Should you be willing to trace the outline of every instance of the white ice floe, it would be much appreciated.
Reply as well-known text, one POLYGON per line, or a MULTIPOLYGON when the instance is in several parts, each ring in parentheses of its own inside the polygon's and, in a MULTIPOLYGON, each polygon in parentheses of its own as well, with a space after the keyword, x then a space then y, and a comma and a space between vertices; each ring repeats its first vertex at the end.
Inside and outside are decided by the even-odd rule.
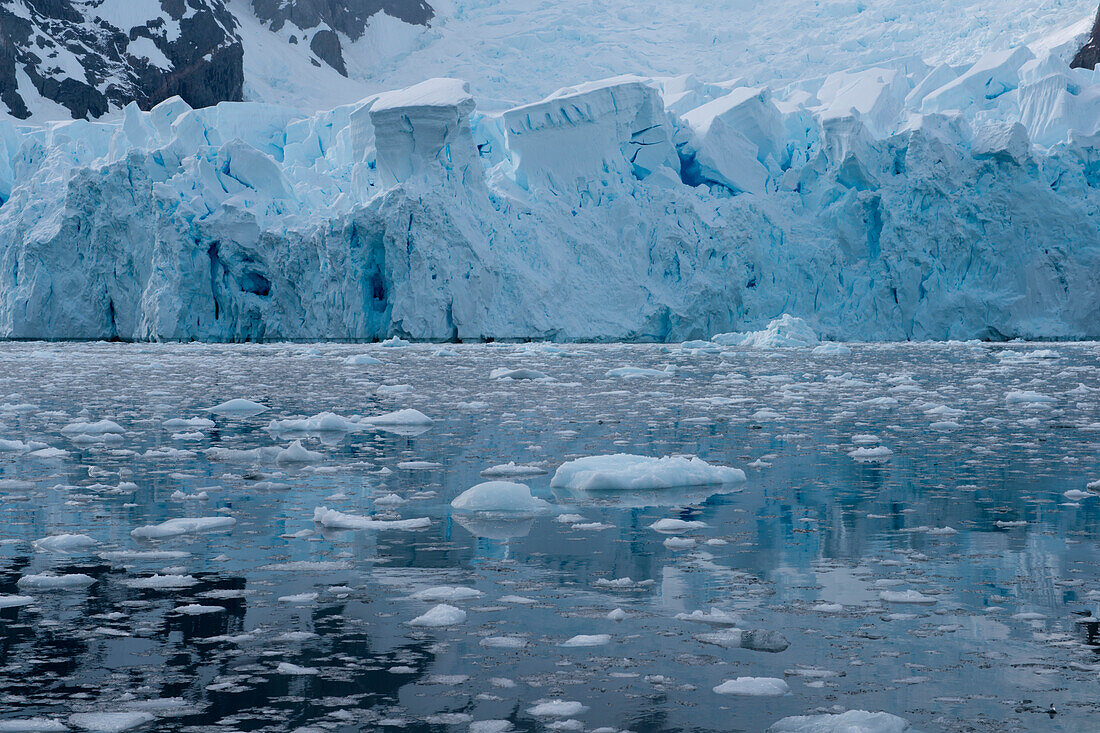
POLYGON ((506 380, 534 380, 538 381, 551 380, 552 378, 542 372, 536 370, 524 368, 511 369, 505 368, 498 368, 493 370, 490 375, 491 379, 506 380))
POLYGON ((206 408, 206 411, 217 415, 231 417, 247 417, 257 415, 268 410, 266 406, 256 402, 240 398, 236 398, 219 404, 210 408, 206 408))
POLYGON ((398 520, 384 520, 344 513, 321 506, 314 509, 313 522, 331 529, 352 530, 382 530, 386 529, 401 530, 417 530, 426 528, 431 525, 431 519, 426 517, 398 520))
POLYGON ((34 548, 39 551, 46 552, 69 554, 86 550, 97 545, 98 541, 84 534, 60 534, 44 537, 34 542, 34 548))
POLYGON ((811 354, 814 356, 841 356, 852 354, 851 349, 843 344, 832 342, 820 344, 812 349, 811 354))
POLYGON ((17 582, 17 586, 21 589, 48 590, 61 590, 85 588, 95 583, 95 579, 83 573, 74 573, 70 574, 34 574, 23 576, 17 582))
POLYGON ((191 575, 173 574, 155 574, 148 577, 127 579, 122 582, 129 588, 149 590, 171 590, 191 587, 197 584, 198 580, 191 575))
POLYGON ((22 595, 0 595, 0 609, 13 608, 29 605, 36 601, 34 597, 22 595))
POLYGON ((549 503, 532 495, 529 487, 525 484, 503 481, 492 481, 479 484, 465 491, 451 502, 452 507, 461 511, 474 512, 527 513, 543 511, 550 507, 549 503))
POLYGON ((892 450, 884 446, 869 447, 865 446, 861 446, 847 452, 850 457, 859 462, 864 462, 883 463, 888 461, 893 454, 892 450))
POLYGON ((68 719, 69 724, 79 729, 93 733, 121 733, 144 726, 155 720, 155 716, 147 712, 97 712, 72 714, 68 719))
POLYGON ((647 368, 625 366, 618 368, 612 369, 606 372, 606 376, 627 379, 635 379, 649 377, 663 377, 674 376, 676 372, 674 368, 670 366, 664 370, 660 370, 647 368))
POLYGON ((363 366, 380 365, 384 363, 380 360, 367 354, 359 354, 357 355, 352 355, 345 358, 344 363, 349 365, 358 366, 363 366))
POLYGON ((905 591, 883 591, 879 593, 880 599, 887 603, 908 604, 922 604, 929 605, 937 603, 937 598, 923 594, 915 590, 907 590, 905 591))
POLYGON ((439 604, 423 614, 407 622, 409 626, 424 627, 443 627, 461 624, 465 622, 467 614, 462 609, 446 604, 439 604))
POLYGON ((296 464, 315 463, 323 460, 323 454, 306 449, 302 444, 300 440, 296 440, 287 447, 287 448, 280 450, 276 456, 276 463, 283 464, 296 464))
POLYGON ((680 613, 676 614, 675 619, 680 620, 706 624, 716 626, 738 626, 742 623, 742 619, 739 615, 721 610, 713 607, 708 613, 701 610, 697 610, 690 613, 680 613))
POLYGON ((232 530, 236 523, 236 518, 223 516, 207 517, 179 518, 168 520, 156 525, 149 525, 136 528, 131 533, 132 537, 140 539, 164 539, 183 535, 232 530))
POLYGON ((781 696, 789 693, 789 685, 783 680, 778 678, 756 677, 741 677, 726 681, 713 688, 714 693, 745 696, 781 696))
POLYGON ((851 710, 838 714, 823 714, 803 716, 793 716, 782 719, 768 729, 768 733, 905 733, 911 729, 907 720, 885 712, 870 712, 862 710, 851 710))
POLYGON ((0 733, 64 733, 70 730, 67 726, 58 719, 50 718, 36 717, 34 718, 19 718, 0 721, 0 733))
POLYGON ((188 604, 174 609, 174 612, 182 615, 193 616, 205 615, 225 612, 226 610, 223 606, 194 604, 188 604))
POLYGON ((111 434, 120 435, 125 432, 123 428, 115 422, 105 419, 94 422, 78 422, 72 423, 62 428, 61 432, 66 435, 72 436, 77 435, 99 435, 99 436, 111 434))
POLYGON ((585 491, 647 490, 709 485, 731 484, 745 481, 745 473, 739 469, 711 465, 696 457, 668 457, 656 458, 625 454, 614 454, 581 458, 564 464, 558 468, 551 482, 551 487, 585 491))
POLYGON ((1005 398, 1006 403, 1011 404, 1050 404, 1058 401, 1052 396, 1029 390, 1014 390, 1006 393, 1005 398))
POLYGON ((705 522, 694 520, 685 520, 673 518, 663 518, 649 525, 650 528, 658 532, 665 533, 673 533, 704 528, 708 526, 705 522))
POLYGON ((318 668, 302 666, 287 662, 280 662, 275 669, 278 674, 297 676, 311 676, 321 674, 318 668))
POLYGON ((583 713, 588 710, 588 707, 576 701, 552 700, 539 703, 527 709, 527 713, 535 717, 572 717, 583 713))
POLYGON ((537 476, 546 474, 547 470, 537 466, 523 465, 519 465, 514 462, 508 462, 510 463, 498 465, 485 469, 480 472, 480 476, 484 478, 517 478, 537 476))
POLYGON ((608 644, 612 638, 609 634, 596 634, 592 635, 576 635, 561 643, 560 646, 569 648, 590 647, 602 646, 608 644))
POLYGON ((389 426, 400 427, 412 427, 429 426, 435 423, 432 419, 416 409, 403 409, 381 415, 363 418, 361 422, 367 425, 383 427, 389 426))
POLYGON ((417 600, 428 602, 455 602, 479 598, 484 594, 477 589, 459 586, 435 586, 415 592, 410 597, 417 600))

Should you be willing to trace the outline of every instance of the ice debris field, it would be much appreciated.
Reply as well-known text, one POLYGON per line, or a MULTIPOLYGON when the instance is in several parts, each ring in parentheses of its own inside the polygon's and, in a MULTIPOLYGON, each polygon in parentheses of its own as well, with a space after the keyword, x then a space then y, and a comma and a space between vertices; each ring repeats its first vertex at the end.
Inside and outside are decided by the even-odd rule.
POLYGON ((789 316, 760 331, 672 345, 411 345, 0 344, 0 671, 0 731, 155 731, 168 733, 441 731, 770 731, 774 733, 951 733, 1092 730, 1100 712, 1095 691, 1100 668, 1100 419, 1097 344, 824 344, 805 323, 789 316))
MULTIPOLYGON (((985 12, 974 3, 889 10, 883 2, 792 5, 789 40, 781 43, 774 8, 758 19, 753 2, 710 3, 722 19, 704 39, 715 53, 671 55, 667 38, 649 66, 607 44, 590 44, 580 60, 554 65, 585 36, 539 34, 541 11, 515 9, 517 51, 532 61, 508 65, 524 91, 503 104, 499 92, 514 75, 486 76, 510 42, 507 34, 491 38, 498 5, 442 9, 436 38, 408 56, 399 74, 381 70, 376 78, 405 86, 320 112, 263 100, 194 110, 175 97, 144 113, 132 105, 98 121, 0 122, 0 337, 235 340, 408 338, 440 340, 516 339, 673 341, 762 328, 783 314, 799 317, 832 340, 1100 339, 1100 86, 1098 72, 1068 67, 1091 26, 1090 3, 1001 4, 985 12), (763 35, 743 48, 730 28, 747 17, 763 35), (480 17, 482 42, 456 31, 480 17), (799 46, 782 65, 774 54, 788 42, 799 46), (548 80, 567 85, 538 101, 548 80), (464 37, 470 53, 445 52, 464 37)), ((633 10, 591 7, 591 31, 622 39, 633 10)), ((657 24, 631 35, 643 49, 657 24)))

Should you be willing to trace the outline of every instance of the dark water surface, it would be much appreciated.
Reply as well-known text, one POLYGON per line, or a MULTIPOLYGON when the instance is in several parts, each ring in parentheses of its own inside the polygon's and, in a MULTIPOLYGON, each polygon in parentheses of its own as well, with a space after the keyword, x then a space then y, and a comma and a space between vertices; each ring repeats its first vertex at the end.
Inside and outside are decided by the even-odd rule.
POLYGON ((761 731, 785 716, 853 709, 882 710, 907 718, 922 731, 1100 731, 1100 640, 1095 615, 1100 615, 1100 495, 1085 488, 1100 477, 1100 345, 969 345, 853 346, 851 355, 814 356, 808 351, 697 350, 651 346, 286 346, 0 344, 0 438, 11 441, 0 456, 0 596, 30 596, 25 605, 0 609, 0 722, 39 717, 67 722, 73 713, 143 711, 157 716, 144 729, 162 731, 464 731, 478 721, 508 720, 515 730, 761 731), (747 471, 747 484, 721 489, 587 496, 549 490, 554 469, 576 457, 619 452, 656 456, 687 454, 747 471), (450 502, 488 467, 511 461, 544 467, 549 474, 521 480, 556 507, 544 515, 507 519, 451 515, 450 502), (309 435, 272 434, 269 421, 324 412, 366 416, 415 407, 436 422, 417 436, 374 429, 309 435), (473 588, 482 595, 451 603, 467 612, 465 622, 441 629, 406 624, 436 605, 409 596, 435 585, 473 588), (790 645, 775 652, 712 643, 725 628, 675 617, 712 607, 741 617, 739 627, 790 645), (313 523, 318 506, 380 519, 430 517, 428 529, 333 531, 313 523), (130 531, 177 517, 234 517, 233 528, 160 540, 134 539, 130 531), (742 676, 785 678, 791 692, 779 697, 719 696, 713 687, 742 676), (310 464, 280 463, 274 450, 235 454, 207 449, 286 448, 295 438, 323 458, 310 464), (232 398, 254 399, 270 410, 245 419, 212 416, 202 410, 232 398), (20 578, 51 573, 88 575, 91 585, 48 590, 20 578), (58 553, 33 542, 61 533, 86 534, 97 544, 58 553), (118 423, 123 434, 80 435, 65 426, 104 419, 118 423), (490 379, 498 367, 539 369, 554 381, 490 379), (648 527, 666 516, 704 522, 706 526, 666 535, 648 527), (605 376, 621 365, 665 369, 675 373, 632 379, 605 376), (582 703, 576 714, 536 716, 535 705, 554 700, 582 703), (859 443, 893 450, 884 461, 863 463, 849 455, 859 443), (606 645, 573 648, 560 645, 575 635, 611 635, 606 645), (165 427, 165 420, 210 416, 213 428, 165 427), (486 637, 522 637, 521 649, 484 645, 486 637), (174 588, 141 587, 154 575, 177 576, 174 588), (383 365, 348 365, 347 356, 370 353, 383 365), (921 593, 923 604, 892 602, 905 590, 921 593))

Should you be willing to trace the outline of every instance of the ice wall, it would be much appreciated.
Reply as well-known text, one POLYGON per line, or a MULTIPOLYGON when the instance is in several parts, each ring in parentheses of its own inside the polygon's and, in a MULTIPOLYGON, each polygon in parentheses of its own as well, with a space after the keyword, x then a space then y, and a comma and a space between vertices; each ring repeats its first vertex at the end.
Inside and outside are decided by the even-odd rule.
POLYGON ((243 340, 247 339, 510 338, 672 340, 759 328, 783 312, 806 319, 827 339, 1100 338, 1100 86, 1096 72, 1068 67, 1080 40, 1074 36, 1045 46, 996 52, 965 68, 930 67, 913 58, 772 90, 739 83, 705 84, 688 77, 657 79, 622 77, 563 89, 545 100, 497 114, 482 114, 462 81, 436 80, 310 116, 264 104, 225 104, 196 111, 174 98, 145 113, 132 106, 110 121, 23 127, 0 121, 0 337, 243 340))

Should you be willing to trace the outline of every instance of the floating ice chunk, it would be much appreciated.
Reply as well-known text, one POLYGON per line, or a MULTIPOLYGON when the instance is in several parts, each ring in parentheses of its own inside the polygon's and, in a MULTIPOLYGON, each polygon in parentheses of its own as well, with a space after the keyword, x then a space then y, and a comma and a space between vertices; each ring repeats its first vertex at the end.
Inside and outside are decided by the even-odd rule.
POLYGON ((446 604, 439 604, 423 614, 406 623, 411 626, 422 627, 443 627, 461 624, 466 621, 466 612, 456 607, 446 604))
POLYGON ((608 644, 612 637, 608 634, 597 634, 595 635, 576 635, 561 643, 560 646, 572 648, 577 647, 589 647, 602 646, 608 644))
POLYGON ((61 590, 87 587, 95 583, 95 579, 83 573, 76 573, 72 574, 35 574, 23 576, 17 581, 17 585, 20 589, 53 590, 61 590))
POLYGON ((577 701, 552 700, 536 704, 532 707, 527 709, 527 713, 535 717, 570 717, 578 715, 588 710, 588 707, 577 701))
POLYGON ((719 334, 713 337, 713 341, 724 346, 740 346, 767 349, 815 346, 819 343, 817 335, 803 319, 784 314, 779 318, 770 322, 766 328, 762 331, 719 334))
POLYGON ((742 648, 771 653, 779 653, 789 648, 790 643, 780 632, 763 629, 747 629, 731 628, 715 632, 698 634, 693 637, 703 643, 720 646, 727 649, 742 648))
POLYGON ((372 518, 342 513, 322 506, 315 509, 313 518, 314 522, 328 528, 347 530, 383 530, 387 529, 402 530, 417 530, 426 528, 431 525, 431 519, 426 517, 401 520, 379 520, 372 518))
POLYGON ((480 640, 479 645, 488 648, 513 649, 524 649, 527 645, 527 641, 521 637, 509 636, 495 636, 484 638, 480 640))
POLYGON ((542 372, 536 370, 524 368, 515 369, 501 368, 491 370, 490 377, 494 379, 521 380, 551 380, 552 378, 542 372))
POLYGON ((713 688, 714 693, 745 696, 780 696, 788 694, 790 690, 788 684, 783 680, 778 678, 756 677, 741 677, 726 681, 713 688))
POLYGON ((278 597, 278 601, 282 603, 297 604, 304 604, 311 603, 317 599, 319 594, 314 592, 310 593, 305 593, 283 596, 278 597))
POLYGON ((364 418, 361 422, 369 425, 380 426, 431 426, 434 422, 432 419, 415 409, 404 409, 377 416, 364 418))
POLYGON ((61 432, 66 435, 96 435, 119 434, 124 433, 124 429, 115 422, 108 420, 101 420, 94 422, 78 422, 70 424, 62 428, 61 432))
POLYGON ((646 368, 625 366, 618 368, 612 369, 606 372, 606 376, 628 379, 632 379, 650 377, 665 377, 675 375, 675 370, 672 366, 664 370, 659 370, 646 368))
POLYGON ((309 418, 300 419, 272 420, 266 429, 270 432, 287 432, 330 433, 355 431, 360 428, 356 422, 330 412, 323 412, 309 418))
POLYGON ((671 518, 663 518, 649 525, 650 528, 658 532, 667 533, 673 533, 685 531, 693 529, 700 529, 708 526, 705 522, 694 520, 686 520, 671 518))
POLYGON ((0 733, 64 733, 70 730, 67 725, 56 719, 39 717, 35 718, 16 719, 0 721, 0 733))
POLYGON ((444 465, 437 462, 425 461, 405 461, 397 463, 397 468, 405 470, 431 470, 440 468, 444 465))
POLYGON ((471 722, 468 729, 469 733, 507 733, 513 729, 512 723, 507 720, 484 720, 471 722))
POLYGON ((818 345, 812 350, 811 354, 815 356, 834 356, 847 355, 851 354, 851 349, 845 345, 833 342, 818 345))
POLYGON ((583 457, 564 464, 558 468, 551 482, 551 487, 585 491, 626 490, 646 490, 739 483, 745 481, 745 473, 739 469, 711 465, 696 457, 668 457, 656 458, 625 454, 583 457))
POLYGON ((157 590, 167 590, 191 587, 197 584, 198 580, 191 575, 169 574, 162 575, 155 574, 149 577, 131 579, 124 581, 125 586, 136 589, 157 590))
POLYGON ((97 545, 98 541, 84 534, 61 534, 44 537, 32 543, 37 551, 69 554, 88 549, 97 545))
POLYGON ((287 662, 280 662, 275 671, 280 674, 295 676, 311 676, 321 674, 318 668, 302 666, 287 662))
POLYGON ((237 398, 233 399, 210 408, 206 408, 206 411, 222 416, 245 417, 257 415, 268 410, 266 406, 249 400, 237 398))
POLYGON ((495 466, 486 469, 480 472, 480 476, 484 478, 516 478, 537 476, 546 474, 547 470, 537 466, 521 465, 517 465, 514 461, 509 463, 495 466))
POLYGON ((230 530, 236 525, 236 519, 232 517, 218 516, 213 517, 179 518, 168 520, 160 524, 143 526, 131 531, 131 537, 142 539, 163 539, 190 534, 230 530))
POLYGON ((71 715, 68 719, 69 724, 83 730, 95 733, 122 733, 146 725, 154 720, 156 716, 146 712, 98 712, 94 713, 79 713, 71 715))
POLYGON ((1056 398, 1033 391, 1021 390, 1019 391, 1011 391, 1005 394, 1006 403, 1011 404, 1048 404, 1056 402, 1056 398))
POLYGON ((678 620, 707 624, 717 626, 737 626, 743 621, 739 615, 720 610, 716 608, 712 608, 708 613, 701 610, 697 610, 690 613, 679 613, 674 617, 678 620))
POLYGON ((410 597, 417 600, 429 602, 454 602, 479 598, 484 594, 480 591, 473 588, 458 586, 436 586, 415 592, 410 597))
POLYGON ((32 451, 29 455, 32 457, 42 459, 58 459, 67 457, 69 455, 68 451, 53 447, 48 447, 32 451))
POLYGON ((861 446, 848 452, 848 455, 858 462, 871 462, 880 463, 888 461, 893 454, 892 450, 884 446, 871 447, 861 446))
POLYGON ((879 593, 880 599, 888 603, 921 604, 927 604, 929 605, 937 603, 937 598, 925 595, 916 590, 907 590, 905 591, 883 591, 879 593))
POLYGON ((204 418, 173 418, 166 420, 162 423, 164 427, 172 429, 181 429, 206 430, 215 427, 214 421, 204 418))
POLYGON ((619 622, 624 620, 629 616, 622 608, 616 608, 606 614, 605 618, 609 620, 619 622))
POLYGON ((1078 501, 1095 496, 1094 494, 1076 489, 1072 489, 1063 493, 1063 496, 1072 501, 1078 501))
POLYGON ((908 720, 883 712, 870 712, 862 710, 852 710, 839 714, 825 714, 805 716, 793 716, 782 719, 768 729, 768 733, 905 733, 911 729, 908 720))
POLYGON ((212 605, 189 604, 174 608, 174 612, 183 615, 194 616, 218 613, 222 613, 226 611, 225 607, 212 605))
POLYGON ((291 445, 284 449, 280 450, 276 457, 276 463, 283 464, 291 464, 314 463, 323 460, 323 454, 306 449, 302 444, 300 440, 295 440, 291 445))
POLYGON ((1090 491, 1096 492, 1100 492, 1100 480, 1096 480, 1086 484, 1086 489, 1090 491))
POLYGON ((19 607, 29 605, 35 601, 34 597, 21 595, 0 595, 0 609, 19 607))
POLYGON ((453 508, 465 511, 476 512, 527 513, 540 511, 550 508, 550 503, 531 495, 530 487, 524 484, 504 481, 491 481, 476 485, 462 493, 450 503, 453 508))
POLYGON ((382 361, 366 354, 359 354, 347 357, 344 361, 345 364, 358 366, 382 365, 382 361))

